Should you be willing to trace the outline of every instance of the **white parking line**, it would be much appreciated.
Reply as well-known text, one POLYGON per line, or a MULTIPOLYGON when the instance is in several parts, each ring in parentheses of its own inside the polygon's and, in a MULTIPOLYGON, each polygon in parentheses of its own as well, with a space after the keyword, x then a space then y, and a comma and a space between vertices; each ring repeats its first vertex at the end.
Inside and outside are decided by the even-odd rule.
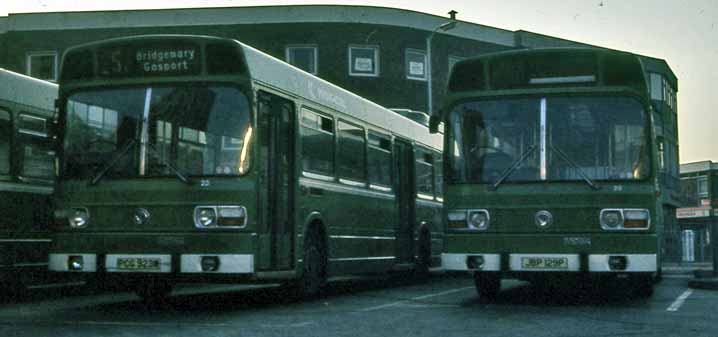
POLYGON ((225 327, 230 325, 225 323, 220 323, 212 324, 214 323, 196 322, 197 323, 189 322, 178 323, 166 322, 132 322, 110 321, 63 321, 62 323, 69 325, 86 325, 109 326, 117 326, 140 327, 155 327, 170 326, 174 327, 178 326, 183 327, 225 327))
POLYGON ((678 311, 688 297, 693 293, 693 289, 688 289, 679 296, 666 310, 666 311, 673 312, 678 311))
POLYGON ((474 287, 463 287, 459 288, 450 290, 438 293, 419 296, 404 300, 394 302, 372 307, 366 308, 359 310, 361 312, 366 312, 378 310, 394 306, 405 303, 408 303, 412 301, 418 301, 426 299, 450 294, 467 290, 468 289, 474 289, 474 287))

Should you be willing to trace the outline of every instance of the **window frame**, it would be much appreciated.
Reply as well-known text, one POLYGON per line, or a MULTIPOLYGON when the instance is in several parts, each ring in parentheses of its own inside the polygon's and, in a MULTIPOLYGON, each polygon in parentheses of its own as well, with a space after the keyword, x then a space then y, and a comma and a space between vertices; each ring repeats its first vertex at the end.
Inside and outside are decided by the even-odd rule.
POLYGON ((51 117, 41 117, 27 111, 21 110, 17 115, 13 128, 13 133, 15 136, 15 144, 17 157, 17 162, 16 173, 19 178, 24 181, 41 182, 53 182, 57 175, 57 156, 50 133, 51 117), (25 149, 28 144, 32 144, 33 147, 38 146, 38 142, 49 147, 55 155, 53 162, 52 176, 40 176, 30 175, 26 173, 26 159, 25 149), (23 117, 43 121, 44 132, 35 131, 23 128, 20 121, 23 117))
POLYGON ((35 51, 26 53, 26 74, 32 77, 32 57, 53 56, 53 65, 52 78, 44 78, 34 77, 39 79, 53 82, 57 82, 58 78, 58 66, 59 68, 58 51, 35 51))
POLYGON ((380 49, 378 45, 355 45, 353 44, 348 46, 348 72, 349 76, 358 77, 380 77, 380 56, 379 51, 380 49), (373 50, 373 62, 374 60, 373 70, 371 73, 365 72, 354 72, 354 68, 352 50, 354 49, 373 50))
POLYGON ((665 79, 661 74, 653 72, 649 72, 649 85, 650 83, 649 92, 650 96, 652 100, 665 101, 664 92, 664 87, 665 79))
POLYGON ((432 164, 433 178, 433 190, 435 198, 438 201, 443 202, 444 190, 443 185, 444 181, 443 170, 444 172, 443 161, 443 157, 441 152, 435 151, 431 151, 434 159, 432 164))
MULTIPOLYGON (((15 131, 13 114, 11 110, 0 105, 0 114, 5 113, 8 115, 7 122, 7 129, 10 131, 4 136, 8 138, 7 139, 8 148, 7 149, 7 170, 4 172, 0 170, 0 177, 4 176, 8 177, 12 175, 13 169, 13 157, 14 159, 13 148, 14 148, 13 144, 15 140, 15 131)), ((5 119, 0 119, 1 120, 5 119)))
POLYGON ((427 70, 428 57, 426 51, 420 50, 421 49, 406 48, 404 54, 405 60, 404 64, 405 70, 405 78, 411 80, 427 82, 428 78, 427 70), (410 54, 418 55, 422 56, 423 60, 423 76, 412 75, 410 69, 411 69, 410 64, 411 62, 409 58, 410 54))
POLYGON ((314 75, 318 75, 318 46, 313 44, 291 44, 285 46, 285 61, 289 64, 302 70, 314 75), (299 49, 311 49, 313 53, 313 58, 312 63, 314 70, 310 71, 303 69, 298 66, 293 64, 290 57, 292 50, 296 50, 299 49))
POLYGON ((696 192, 698 197, 703 197, 707 198, 709 195, 709 190, 708 177, 706 176, 699 176, 697 177, 696 178, 696 184, 697 184, 696 188, 696 192), (701 187, 702 183, 704 183, 705 189, 705 191, 701 191, 701 187))
POLYGON ((331 161, 331 167, 329 172, 321 172, 316 170, 306 169, 302 160, 297 166, 301 169, 301 171, 303 176, 324 180, 332 181, 336 175, 336 150, 337 146, 336 127, 336 120, 331 114, 323 113, 316 109, 306 106, 302 106, 298 108, 297 118, 297 124, 299 128, 298 133, 299 142, 298 155, 303 156, 304 147, 305 145, 304 140, 305 134, 303 129, 308 128, 326 135, 331 136, 331 141, 330 143, 333 148, 330 152, 332 156, 331 161), (332 121, 332 131, 330 132, 322 129, 320 124, 319 129, 303 124, 303 115, 305 111, 311 113, 320 117, 328 119, 332 121))
POLYGON ((334 135, 336 142, 334 160, 334 171, 336 176, 342 184, 343 183, 355 186, 364 186, 368 183, 367 160, 367 129, 356 123, 350 122, 345 119, 337 118, 334 124, 335 131, 334 135), (362 131, 361 141, 362 141, 361 147, 363 152, 362 169, 362 177, 360 178, 347 176, 342 174, 340 166, 341 166, 339 153, 341 150, 341 145, 342 138, 340 134, 340 124, 345 124, 358 129, 362 131))
POLYGON ((393 160, 394 156, 393 147, 393 140, 391 135, 368 129, 366 133, 366 177, 370 188, 373 189, 386 192, 392 192, 394 184, 393 174, 394 169, 393 160), (389 177, 388 175, 389 184, 387 185, 373 180, 369 170, 369 161, 370 151, 378 151, 388 155, 389 165, 389 177), (371 144, 371 138, 374 137, 388 141, 389 149, 384 149, 371 144))
POLYGON ((419 145, 414 147, 414 175, 415 177, 414 182, 416 193, 416 197, 419 199, 430 200, 434 200, 436 193, 435 183, 436 183, 435 175, 436 173, 434 167, 436 153, 423 146, 419 145), (430 193, 425 193, 420 190, 419 185, 419 173, 416 165, 428 165, 431 176, 429 179, 431 188, 430 193), (427 155, 432 157, 427 161, 427 155))

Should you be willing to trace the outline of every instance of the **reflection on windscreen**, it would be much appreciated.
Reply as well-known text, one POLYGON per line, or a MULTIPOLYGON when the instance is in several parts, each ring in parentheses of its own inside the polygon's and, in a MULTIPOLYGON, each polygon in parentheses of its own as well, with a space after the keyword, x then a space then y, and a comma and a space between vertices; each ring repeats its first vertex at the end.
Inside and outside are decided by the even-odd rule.
POLYGON ((179 86, 173 87, 98 90, 76 93, 69 98, 67 109, 67 128, 65 140, 65 176, 83 178, 94 176, 102 166, 115 159, 115 163, 106 173, 106 177, 163 176, 173 175, 168 163, 187 175, 203 176, 210 175, 243 175, 249 167, 249 151, 241 151, 251 138, 250 115, 247 97, 237 89, 219 86, 179 86), (129 146, 130 150, 122 151, 129 146))
POLYGON ((642 107, 636 100, 624 97, 556 97, 547 99, 534 98, 471 102, 458 105, 450 114, 451 160, 451 177, 453 181, 495 183, 506 173, 505 181, 566 181, 581 180, 586 177, 592 180, 619 180, 644 179, 649 173, 649 151, 645 129, 647 125, 642 107), (545 107, 544 119, 545 135, 541 133, 542 119, 541 105, 543 100, 545 107))

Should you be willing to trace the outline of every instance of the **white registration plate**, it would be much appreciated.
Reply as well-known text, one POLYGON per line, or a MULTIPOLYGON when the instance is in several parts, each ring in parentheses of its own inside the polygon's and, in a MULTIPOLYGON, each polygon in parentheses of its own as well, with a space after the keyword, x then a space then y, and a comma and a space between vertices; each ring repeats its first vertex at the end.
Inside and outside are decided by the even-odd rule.
POLYGON ((160 271, 160 259, 156 258, 117 258, 117 269, 122 270, 137 270, 160 271))
POLYGON ((523 269, 538 269, 563 270, 568 269, 568 259, 562 257, 558 258, 550 257, 522 257, 521 260, 521 265, 523 269))

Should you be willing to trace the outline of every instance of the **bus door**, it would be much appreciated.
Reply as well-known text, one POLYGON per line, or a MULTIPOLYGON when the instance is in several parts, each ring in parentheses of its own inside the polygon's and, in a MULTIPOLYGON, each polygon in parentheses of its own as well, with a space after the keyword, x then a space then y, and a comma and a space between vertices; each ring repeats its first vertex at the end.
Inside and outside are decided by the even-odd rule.
POLYGON ((414 261, 413 237, 413 233, 415 214, 415 200, 414 167, 414 157, 411 143, 396 138, 394 145, 394 168, 396 205, 398 212, 398 219, 396 229, 396 253, 397 263, 410 263, 414 261))
POLYGON ((258 205, 265 208, 265 218, 269 236, 266 242, 270 246, 262 253, 269 253, 269 269, 278 270, 284 270, 292 268, 294 239, 293 209, 294 193, 294 107, 292 102, 277 96, 264 92, 259 92, 259 100, 260 124, 265 128, 265 142, 267 151, 266 176, 266 203, 258 205))

